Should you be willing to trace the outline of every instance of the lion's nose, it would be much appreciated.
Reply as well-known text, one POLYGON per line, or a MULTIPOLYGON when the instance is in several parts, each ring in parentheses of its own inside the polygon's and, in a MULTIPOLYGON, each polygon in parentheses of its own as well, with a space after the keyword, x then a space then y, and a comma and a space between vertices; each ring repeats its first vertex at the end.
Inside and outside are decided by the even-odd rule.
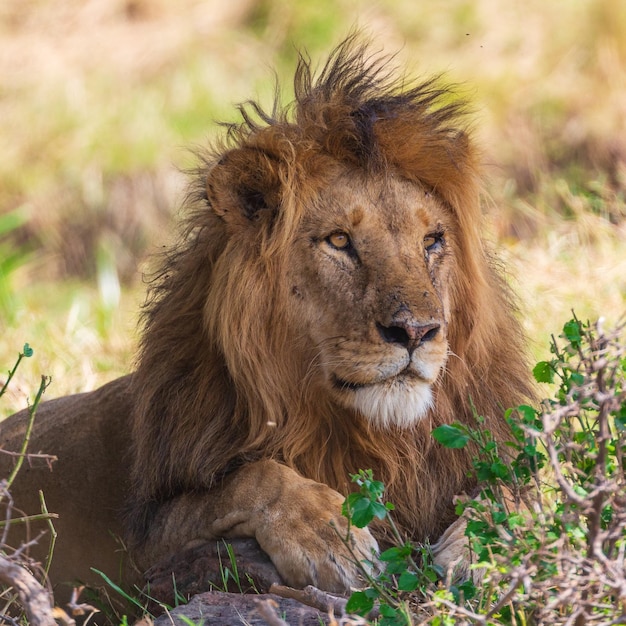
POLYGON ((389 325, 384 325, 377 323, 378 330, 383 340, 388 343, 396 343, 406 348, 409 352, 413 352, 419 345, 435 338, 440 330, 440 324, 435 322, 431 323, 423 324, 412 318, 403 315, 395 318, 391 321, 389 325))

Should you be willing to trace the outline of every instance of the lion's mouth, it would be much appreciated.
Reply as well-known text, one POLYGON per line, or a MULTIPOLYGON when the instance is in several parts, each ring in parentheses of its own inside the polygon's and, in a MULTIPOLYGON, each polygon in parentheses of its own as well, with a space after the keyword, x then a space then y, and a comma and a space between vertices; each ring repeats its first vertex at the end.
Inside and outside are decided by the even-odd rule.
POLYGON ((372 384, 350 382, 342 379, 336 376, 333 376, 333 385, 337 388, 341 390, 346 390, 355 391, 366 387, 372 384))
POLYGON ((412 371, 404 370, 398 374, 369 382, 354 382, 333 374, 331 380, 336 400, 346 408, 356 411, 374 424, 383 427, 393 424, 401 426, 410 426, 426 414, 433 402, 433 396, 430 383, 412 371))
POLYGON ((407 367, 399 373, 388 377, 366 383, 354 382, 343 379, 336 375, 332 375, 332 383, 335 388, 344 391, 357 391, 362 389, 375 387, 391 383, 398 383, 402 384, 419 377, 407 367))

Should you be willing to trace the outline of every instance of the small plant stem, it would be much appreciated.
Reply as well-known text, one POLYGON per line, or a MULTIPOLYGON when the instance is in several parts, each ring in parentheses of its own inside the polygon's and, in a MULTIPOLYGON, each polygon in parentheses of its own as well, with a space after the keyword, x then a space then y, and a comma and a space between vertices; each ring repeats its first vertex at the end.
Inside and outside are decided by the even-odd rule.
POLYGON ((57 533, 52 521, 52 517, 59 517, 56 515, 51 515, 48 511, 43 492, 40 489, 39 495, 42 513, 47 518, 47 522, 50 530, 51 536, 49 548, 44 569, 47 577, 50 568, 57 537, 57 533))
POLYGON ((22 360, 26 356, 20 352, 18 356, 17 360, 12 370, 9 371, 7 380, 5 381, 0 390, 0 398, 4 394, 10 382, 14 376, 22 360))
MULTIPOLYGON (((39 388, 33 403, 29 408, 29 420, 26 432, 23 440, 21 449, 15 465, 7 481, 5 488, 9 490, 13 482, 23 463, 31 436, 36 412, 38 406, 44 393, 51 381, 50 377, 42 376, 39 388)), ((24 355, 20 354, 20 358, 24 355)))
POLYGON ((369 586, 376 590, 380 597, 386 599, 384 600, 392 606, 397 606, 397 599, 388 593, 384 586, 379 583, 367 570, 363 565, 360 559, 351 546, 349 530, 347 537, 345 537, 331 520, 330 526, 333 528, 344 544, 350 555, 369 586))
MULTIPOLYGON (((387 518, 393 535, 396 540, 399 544, 405 543, 400 532, 391 515, 388 515, 387 518)), ((418 566, 415 562, 411 555, 407 555, 407 559, 409 563, 415 570, 419 570, 418 566)), ((379 501, 383 502, 379 497, 379 501)))
POLYGON ((58 514, 45 511, 44 513, 37 514, 14 518, 8 520, 0 521, 0 528, 14 524, 35 522, 36 521, 56 519, 58 518, 58 514))

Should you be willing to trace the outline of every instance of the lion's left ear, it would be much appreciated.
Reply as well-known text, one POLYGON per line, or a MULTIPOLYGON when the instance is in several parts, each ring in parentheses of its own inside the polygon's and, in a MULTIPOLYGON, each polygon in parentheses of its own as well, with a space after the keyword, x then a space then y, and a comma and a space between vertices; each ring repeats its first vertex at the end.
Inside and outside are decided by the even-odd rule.
POLYGON ((216 165, 211 168, 207 175, 206 184, 207 199, 212 210, 225 221, 236 223, 248 223, 272 221, 280 205, 281 200, 280 161, 262 149, 245 147, 232 150, 224 154, 216 165))

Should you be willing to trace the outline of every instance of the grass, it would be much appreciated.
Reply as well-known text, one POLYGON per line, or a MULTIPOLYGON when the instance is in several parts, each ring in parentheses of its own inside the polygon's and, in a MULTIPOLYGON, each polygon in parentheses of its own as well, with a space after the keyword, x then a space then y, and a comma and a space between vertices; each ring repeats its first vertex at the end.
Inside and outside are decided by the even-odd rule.
POLYGON ((26 398, 43 373, 53 380, 46 396, 50 397, 92 389, 128 372, 131 368, 134 349, 135 322, 140 305, 139 291, 125 290, 121 295, 119 306, 112 310, 102 305, 98 291, 94 286, 73 280, 61 282, 38 282, 15 296, 16 320, 6 332, 0 333, 0 363, 13 363, 22 345, 18 341, 29 342, 35 353, 33 358, 23 362, 0 408, 0 418, 26 406, 26 398))
POLYGON ((0 242, 2 255, 23 254, 25 263, 0 277, 10 300, 0 316, 0 363, 9 363, 26 340, 37 350, 36 369, 52 375, 51 396, 91 388, 132 368, 137 313, 145 291, 140 278, 148 255, 169 239, 170 224, 183 196, 184 181, 178 170, 191 162, 186 146, 203 145, 216 132, 215 119, 233 119, 232 103, 253 96, 268 104, 273 89, 271 67, 287 78, 293 70, 296 46, 306 46, 317 59, 355 25, 368 31, 381 49, 400 50, 397 61, 412 75, 443 71, 470 96, 476 109, 475 127, 488 167, 487 227, 521 297, 522 315, 534 346, 545 346, 553 319, 560 319, 574 307, 581 317, 618 319, 626 304, 626 253, 623 246, 626 184, 626 6, 609 0, 504 3, 494 12, 491 0, 435 2, 330 0, 314 4, 301 0, 234 0, 225 6, 197 0, 168 1, 40 0, 32 4, 9 0, 0 10, 0 114, 4 122, 0 143, 0 215, 19 208, 26 222, 0 242), (120 302, 104 287, 121 284, 120 302))

